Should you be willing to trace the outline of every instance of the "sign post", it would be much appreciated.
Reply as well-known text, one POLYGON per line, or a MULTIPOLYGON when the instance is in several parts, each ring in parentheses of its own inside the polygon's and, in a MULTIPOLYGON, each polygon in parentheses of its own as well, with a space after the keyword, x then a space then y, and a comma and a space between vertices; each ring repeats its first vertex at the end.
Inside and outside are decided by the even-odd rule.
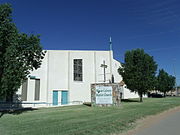
POLYGON ((120 96, 120 92, 121 88, 120 84, 116 83, 94 83, 96 84, 91 84, 91 100, 92 106, 119 106, 121 101, 120 96))
POLYGON ((112 87, 110 86, 102 86, 98 85, 97 87, 96 85, 96 104, 112 104, 112 87))

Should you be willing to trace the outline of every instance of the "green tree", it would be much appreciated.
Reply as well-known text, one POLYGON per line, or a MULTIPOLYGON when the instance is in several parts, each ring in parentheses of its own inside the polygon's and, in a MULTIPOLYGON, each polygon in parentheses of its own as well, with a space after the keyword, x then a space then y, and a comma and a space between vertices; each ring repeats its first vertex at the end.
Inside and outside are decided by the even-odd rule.
POLYGON ((158 91, 159 89, 159 91, 164 93, 164 97, 166 94, 166 93, 173 89, 175 85, 175 77, 171 75, 169 75, 166 71, 165 73, 164 69, 160 69, 159 72, 158 76, 157 77, 158 82, 157 89, 158 91))
POLYGON ((28 35, 24 33, 20 33, 16 27, 17 26, 13 23, 11 13, 12 15, 12 9, 10 5, 8 4, 1 4, 0 7, 0 97, 11 101, 13 96, 27 76, 30 72, 31 71, 40 67, 42 60, 44 56, 44 53, 40 44, 40 39, 38 35, 28 35))
POLYGON ((137 49, 135 50, 127 51, 125 54, 125 62, 118 70, 120 74, 121 75, 122 75, 124 81, 128 88, 133 92, 137 92, 140 98, 140 102, 142 102, 143 101, 142 96, 143 98, 143 94, 145 94, 149 91, 148 90, 154 89, 155 76, 157 68, 157 65, 152 56, 150 56, 146 53, 145 53, 143 49, 137 49))
POLYGON ((175 89, 176 91, 176 78, 174 76, 170 75, 169 74, 169 79, 168 86, 170 91, 173 91, 175 89))

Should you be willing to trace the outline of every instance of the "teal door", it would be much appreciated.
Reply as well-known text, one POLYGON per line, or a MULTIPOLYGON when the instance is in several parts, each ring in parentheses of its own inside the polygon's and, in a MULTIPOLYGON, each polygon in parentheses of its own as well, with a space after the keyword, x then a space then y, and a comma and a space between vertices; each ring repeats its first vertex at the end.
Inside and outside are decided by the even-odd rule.
POLYGON ((61 98, 61 104, 68 104, 68 91, 62 91, 61 98))
POLYGON ((58 91, 53 91, 53 105, 58 105, 58 91))

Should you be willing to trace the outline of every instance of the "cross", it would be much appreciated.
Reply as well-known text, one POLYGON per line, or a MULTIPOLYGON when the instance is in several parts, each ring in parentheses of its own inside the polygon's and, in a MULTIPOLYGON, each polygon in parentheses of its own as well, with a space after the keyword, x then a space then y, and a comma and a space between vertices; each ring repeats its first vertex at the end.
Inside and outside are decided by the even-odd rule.
POLYGON ((107 67, 107 65, 105 65, 105 61, 103 61, 103 65, 102 63, 100 67, 104 68, 104 83, 106 80, 106 75, 105 70, 107 67))

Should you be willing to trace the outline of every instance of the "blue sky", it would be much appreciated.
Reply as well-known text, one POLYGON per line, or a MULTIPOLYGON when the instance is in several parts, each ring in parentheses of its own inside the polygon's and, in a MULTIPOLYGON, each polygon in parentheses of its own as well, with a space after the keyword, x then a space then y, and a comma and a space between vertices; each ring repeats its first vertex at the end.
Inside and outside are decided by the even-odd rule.
POLYGON ((112 37, 114 54, 115 59, 123 62, 125 51, 138 48, 143 48, 148 54, 152 55, 159 66, 159 68, 164 68, 169 74, 174 75, 175 70, 178 85, 180 85, 180 7, 180 0, 0 0, 0 3, 8 2, 12 4, 13 10, 13 19, 20 31, 31 34, 41 34, 41 43, 45 49, 74 50, 108 50, 109 48, 108 41, 110 36, 112 37))

